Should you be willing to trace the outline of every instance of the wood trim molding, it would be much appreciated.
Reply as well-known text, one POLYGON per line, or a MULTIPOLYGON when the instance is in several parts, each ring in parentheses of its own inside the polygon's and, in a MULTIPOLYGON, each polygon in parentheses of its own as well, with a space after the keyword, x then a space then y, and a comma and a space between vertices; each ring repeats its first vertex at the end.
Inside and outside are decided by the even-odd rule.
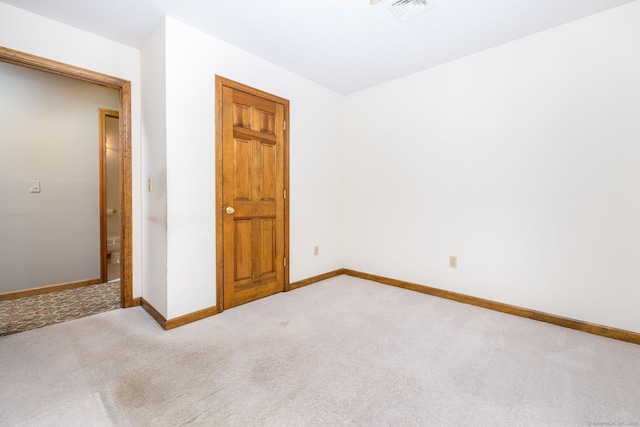
POLYGON ((216 75, 215 82, 215 97, 216 101, 215 110, 215 127, 216 131, 215 138, 215 157, 214 161, 215 167, 215 186, 216 208, 215 219, 216 241, 216 305, 220 311, 224 311, 224 294, 224 259, 222 255, 224 251, 224 242, 222 233, 223 225, 223 182, 222 178, 223 164, 223 119, 222 115, 223 109, 223 79, 216 75))
POLYGON ((99 108, 98 118, 99 124, 98 152, 99 152, 100 210, 100 263, 101 279, 104 284, 108 281, 107 250, 107 193, 107 150, 106 146, 107 118, 114 118, 119 120, 119 112, 114 110, 99 108))
POLYGON ((45 58, 0 46, 0 61, 59 75, 119 90, 120 98, 119 106, 120 120, 120 135, 121 151, 120 155, 121 167, 121 250, 121 308, 132 307, 132 283, 133 279, 132 256, 133 252, 132 211, 132 151, 131 98, 131 82, 126 80, 45 58))
POLYGON ((640 333, 633 332, 595 324, 537 311, 467 295, 417 284, 351 270, 345 268, 344 274, 351 276, 418 292, 467 304, 543 322, 609 338, 640 345, 640 333))
POLYGON ((93 71, 52 60, 4 47, 0 46, 0 61, 56 74, 108 87, 119 89, 127 81, 122 79, 93 71))
POLYGON ((141 302, 142 298, 141 297, 137 297, 132 299, 131 307, 136 307, 141 306, 141 302))
MULTIPOLYGON (((294 282, 289 285, 289 290, 294 290, 324 280, 343 275, 347 275, 384 284, 459 302, 555 325, 613 339, 640 345, 640 333, 590 323, 511 305, 453 292, 418 284, 347 269, 338 269, 333 271, 294 282)), ((172 319, 168 321, 154 308, 141 297, 141 306, 166 330, 175 328, 220 313, 219 307, 212 307, 172 319)))
POLYGON ((89 279, 59 284, 50 285, 22 290, 3 293, 0 293, 0 301, 3 301, 38 295, 56 292, 101 284, 103 283, 100 278, 92 278, 94 279, 89 279))
POLYGON ((154 307, 143 298, 140 298, 140 304, 144 310, 148 312, 155 321, 164 329, 166 329, 166 325, 167 321, 161 313, 157 311, 154 307))
POLYGON ((121 285, 121 308, 132 307, 133 293, 133 204, 132 163, 132 129, 131 106, 131 85, 130 81, 124 81, 120 87, 120 110, 119 115, 120 137, 121 211, 121 285))
POLYGON ((201 310, 171 319, 168 320, 148 302, 144 298, 140 298, 140 304, 163 329, 168 330, 173 329, 217 314, 220 312, 216 306, 201 310))
POLYGON ((100 211, 99 215, 100 219, 100 238, 99 242, 100 248, 100 276, 103 283, 108 282, 107 249, 107 241, 106 243, 107 234, 106 229, 107 225, 106 210, 106 199, 107 185, 106 180, 107 172, 106 133, 106 112, 107 110, 100 108, 98 113, 99 127, 98 149, 99 157, 99 197, 100 211))
POLYGON ((164 326, 166 330, 172 329, 178 327, 209 317, 213 316, 219 313, 218 309, 216 306, 208 308, 202 310, 168 320, 164 326))
POLYGON ((284 132, 284 142, 285 146, 284 157, 284 189, 287 195, 284 201, 284 236, 285 256, 287 261, 284 270, 284 291, 290 290, 290 204, 291 194, 290 187, 290 129, 291 125, 290 118, 290 102, 286 99, 278 98, 283 102, 285 107, 284 112, 285 125, 284 132))
POLYGON ((341 275, 346 274, 344 269, 339 269, 330 272, 315 276, 305 279, 289 284, 289 290, 294 290, 317 282, 335 277, 341 275))

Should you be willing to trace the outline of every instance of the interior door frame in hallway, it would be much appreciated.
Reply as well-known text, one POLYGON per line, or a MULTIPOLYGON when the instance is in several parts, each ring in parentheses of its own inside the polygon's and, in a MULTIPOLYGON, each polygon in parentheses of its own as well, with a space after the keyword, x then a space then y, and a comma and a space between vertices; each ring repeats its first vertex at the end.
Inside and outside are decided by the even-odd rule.
MULTIPOLYGON (((231 195, 225 193, 225 184, 229 184, 229 176, 225 177, 225 164, 227 168, 227 175, 229 170, 229 159, 225 159, 225 132, 230 132, 233 139, 234 126, 227 124, 225 129, 225 112, 232 103, 222 95, 226 93, 241 93, 245 96, 261 98, 267 103, 275 103, 282 112, 283 123, 279 123, 276 118, 274 135, 282 130, 282 141, 277 143, 282 145, 283 155, 281 164, 276 164, 281 176, 282 182, 277 183, 275 187, 282 188, 282 194, 275 195, 282 198, 275 203, 282 203, 283 227, 281 239, 282 253, 275 256, 282 268, 282 291, 289 291, 289 285, 289 165, 289 101, 285 99, 226 78, 216 75, 216 130, 215 154, 216 190, 216 304, 219 312, 236 304, 231 303, 228 294, 225 302, 225 278, 229 279, 230 275, 225 276, 225 261, 229 270, 229 258, 230 246, 235 247, 235 241, 231 246, 227 240, 227 256, 225 260, 225 220, 229 220, 234 216, 226 211, 228 200, 231 195)), ((246 132, 258 134, 258 132, 249 130, 246 132)), ((258 295, 256 299, 267 295, 258 295)))
MULTIPOLYGON (((120 199, 121 225, 121 307, 125 308, 134 306, 132 291, 133 270, 132 259, 132 188, 131 103, 131 82, 126 80, 74 66, 0 46, 0 61, 50 73, 118 90, 119 94, 119 136, 121 145, 120 164, 120 178, 121 194, 120 199)), ((41 291, 35 290, 39 293, 64 289, 65 285, 41 291)))

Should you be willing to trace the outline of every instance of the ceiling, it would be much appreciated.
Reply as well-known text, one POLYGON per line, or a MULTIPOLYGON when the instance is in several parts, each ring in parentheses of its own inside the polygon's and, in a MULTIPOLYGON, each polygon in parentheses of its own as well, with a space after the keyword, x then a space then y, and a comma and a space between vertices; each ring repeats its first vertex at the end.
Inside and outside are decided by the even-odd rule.
POLYGON ((383 5, 369 6, 369 0, 352 0, 348 2, 337 0, 111 0, 102 2, 83 0, 0 0, 6 3, 137 48, 141 47, 147 36, 161 23, 163 16, 168 15, 342 94, 352 93, 485 49, 623 4, 636 0, 434 0, 434 6, 426 12, 401 23, 383 5))

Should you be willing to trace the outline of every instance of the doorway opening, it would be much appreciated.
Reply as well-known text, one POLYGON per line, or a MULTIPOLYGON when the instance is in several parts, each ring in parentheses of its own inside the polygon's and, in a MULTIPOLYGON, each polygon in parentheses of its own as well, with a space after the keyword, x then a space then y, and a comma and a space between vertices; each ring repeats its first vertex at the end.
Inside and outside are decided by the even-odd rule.
MULTIPOLYGON (((132 189, 131 182, 132 178, 131 149, 131 83, 125 80, 29 54, 0 46, 0 61, 67 77, 118 90, 119 94, 119 121, 118 128, 120 147, 119 161, 120 193, 120 202, 119 207, 121 224, 120 279, 120 306, 124 308, 135 305, 132 296, 132 189)), ((28 290, 6 297, 10 299, 69 289, 79 286, 76 282, 59 286, 54 286, 28 290)))

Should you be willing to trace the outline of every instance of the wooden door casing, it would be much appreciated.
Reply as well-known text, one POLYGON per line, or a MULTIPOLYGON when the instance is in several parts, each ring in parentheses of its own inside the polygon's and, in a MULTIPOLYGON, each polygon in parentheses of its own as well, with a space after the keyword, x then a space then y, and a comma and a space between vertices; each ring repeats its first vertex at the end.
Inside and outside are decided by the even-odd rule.
POLYGON ((288 202, 286 192, 288 184, 288 135, 285 127, 288 116, 288 101, 217 76, 217 97, 218 101, 217 120, 218 127, 216 156, 218 213, 217 230, 218 303, 219 311, 288 289, 288 285, 288 202))
MULTIPOLYGON (((111 118, 119 120, 119 112, 115 110, 104 109, 99 108, 99 170, 100 192, 99 196, 100 204, 100 272, 101 283, 107 283, 108 279, 107 268, 107 199, 107 119, 111 118)), ((117 207, 121 210, 121 207, 117 207)))
POLYGON ((119 129, 121 149, 120 157, 121 223, 121 308, 127 308, 140 304, 139 298, 133 299, 133 216, 132 155, 131 90, 131 82, 126 80, 26 53, 0 46, 0 61, 84 81, 118 90, 120 95, 119 110, 120 120, 119 129))

